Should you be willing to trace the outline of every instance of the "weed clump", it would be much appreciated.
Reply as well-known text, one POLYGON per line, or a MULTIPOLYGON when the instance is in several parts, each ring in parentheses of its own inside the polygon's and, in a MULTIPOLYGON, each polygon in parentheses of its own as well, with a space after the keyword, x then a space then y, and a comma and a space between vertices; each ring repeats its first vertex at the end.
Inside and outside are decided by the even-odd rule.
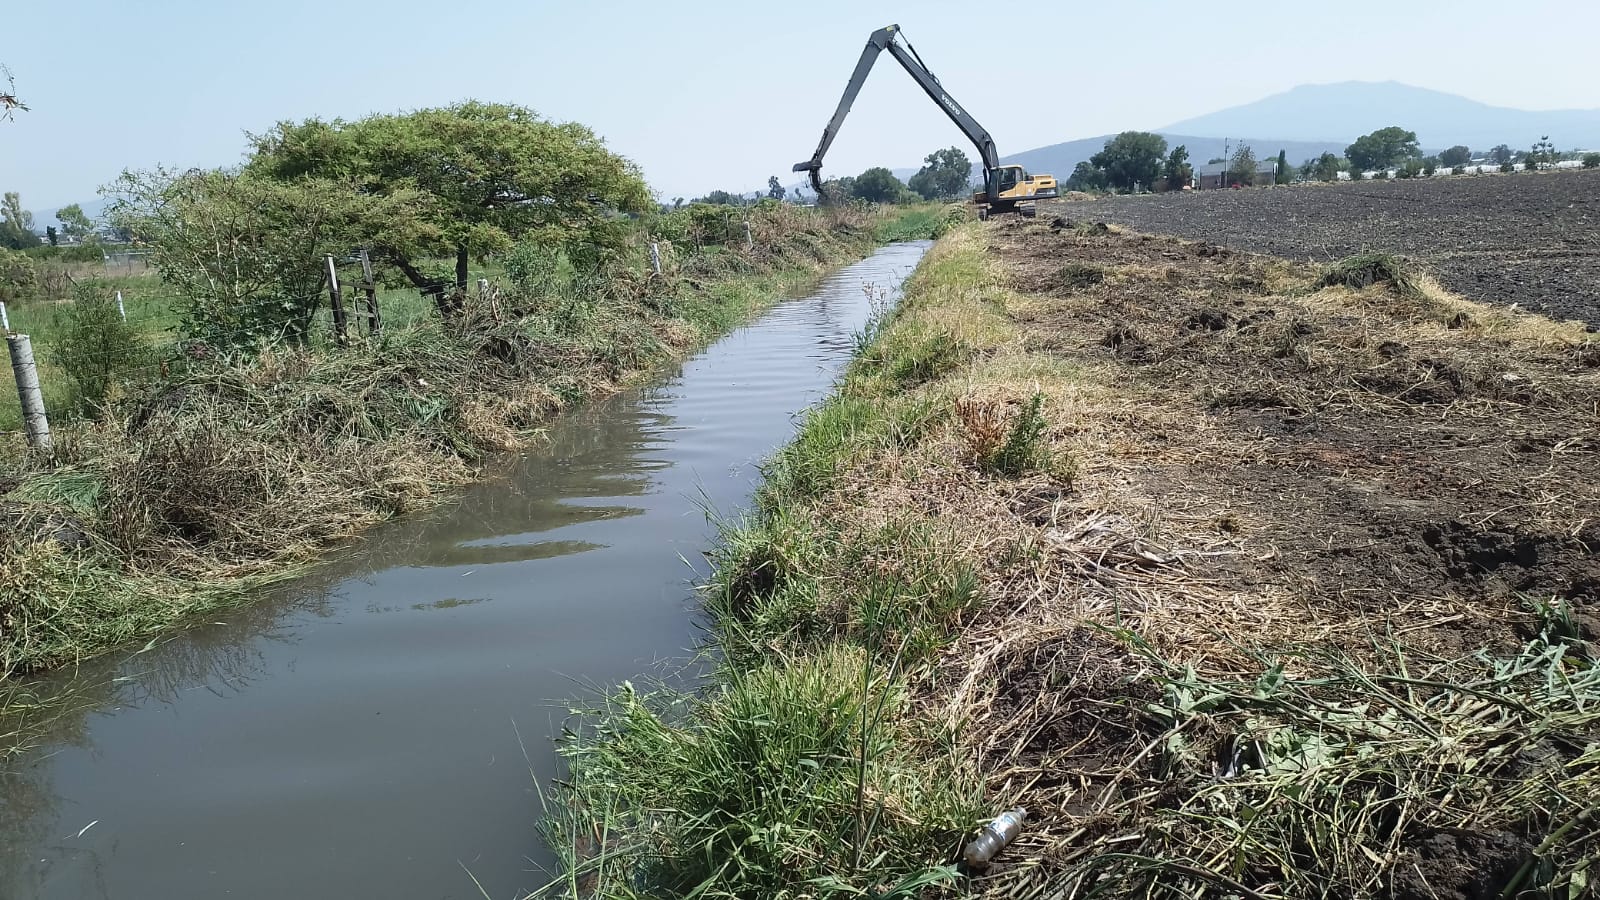
POLYGON ((1384 253, 1365 253, 1345 258, 1329 267, 1316 282, 1316 287, 1329 287, 1340 286, 1358 290, 1377 285, 1385 285, 1399 297, 1416 298, 1422 296, 1421 286, 1410 264, 1400 257, 1384 253))
POLYGON ((1055 463, 1048 439, 1048 424, 1043 414, 1043 395, 1036 391, 1029 399, 1018 404, 967 397, 956 400, 956 409, 971 456, 980 470, 993 474, 1016 477, 1031 471, 1063 471, 1055 463))
POLYGON ((908 693, 903 680, 876 666, 858 649, 834 646, 813 656, 773 662, 730 674, 720 687, 701 697, 672 693, 640 694, 628 686, 608 700, 597 734, 576 736, 562 748, 574 771, 566 817, 547 825, 549 843, 569 858, 569 880, 598 885, 605 897, 691 896, 713 885, 739 885, 741 897, 794 897, 794 885, 809 884, 814 896, 862 896, 888 885, 899 888, 884 896, 917 897, 920 889, 957 880, 955 866, 945 864, 978 814, 976 782, 969 769, 920 740, 908 726, 908 693))

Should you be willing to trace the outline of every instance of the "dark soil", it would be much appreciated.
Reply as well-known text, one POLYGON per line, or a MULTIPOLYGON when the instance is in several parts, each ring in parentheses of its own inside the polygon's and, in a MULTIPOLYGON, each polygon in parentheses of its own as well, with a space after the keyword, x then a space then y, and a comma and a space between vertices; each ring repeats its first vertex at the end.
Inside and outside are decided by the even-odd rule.
POLYGON ((1047 205, 1042 217, 1116 222, 1141 231, 1175 235, 1204 242, 1196 252, 1215 253, 1218 245, 1301 260, 1328 262, 1365 251, 1388 251, 1414 258, 1451 290, 1480 302, 1519 306, 1562 319, 1576 319, 1600 328, 1600 172, 1564 171, 1532 174, 1439 177, 1433 179, 1175 193, 1047 205))
POLYGON ((1468 615, 1456 625, 1418 627, 1412 640, 1442 654, 1520 645, 1513 617, 1528 617, 1531 602, 1568 601, 1582 617, 1600 612, 1600 372, 1588 358, 1594 345, 1542 342, 1445 322, 1448 311, 1396 297, 1379 284, 1356 295, 1315 293, 1316 271, 1167 238, 1001 222, 990 230, 992 248, 1008 260, 1016 287, 1042 299, 1024 319, 1031 348, 1087 363, 1118 365, 1161 422, 1196 422, 1205 440, 1184 426, 1143 428, 1131 437, 1142 465, 1133 478, 1151 493, 1204 507, 1238 534, 1244 552, 1215 561, 1216 576, 1247 588, 1282 588, 1305 598, 1309 616, 1355 624, 1349 639, 1358 645, 1384 626, 1408 626, 1405 610, 1437 602, 1505 612, 1499 622, 1468 615), (1106 273, 1102 282, 1065 288, 1057 275, 1064 266, 1093 267, 1106 273))

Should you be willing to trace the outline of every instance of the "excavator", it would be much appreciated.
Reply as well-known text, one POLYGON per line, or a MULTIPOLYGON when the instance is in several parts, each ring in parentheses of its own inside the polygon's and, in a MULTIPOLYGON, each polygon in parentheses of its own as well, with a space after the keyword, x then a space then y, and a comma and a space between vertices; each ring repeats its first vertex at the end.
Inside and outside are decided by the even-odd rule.
POLYGON ((977 148, 983 167, 983 188, 972 195, 980 220, 992 214, 1015 213, 1031 218, 1036 211, 1033 201, 1059 196, 1055 176, 1027 173, 1021 165, 1001 165, 993 140, 987 131, 946 92, 909 43, 899 39, 901 28, 891 24, 871 35, 833 116, 827 125, 815 152, 809 160, 795 164, 792 171, 807 173, 820 202, 826 199, 820 172, 823 158, 833 141, 879 54, 886 49, 899 62, 926 93, 956 124, 977 148))

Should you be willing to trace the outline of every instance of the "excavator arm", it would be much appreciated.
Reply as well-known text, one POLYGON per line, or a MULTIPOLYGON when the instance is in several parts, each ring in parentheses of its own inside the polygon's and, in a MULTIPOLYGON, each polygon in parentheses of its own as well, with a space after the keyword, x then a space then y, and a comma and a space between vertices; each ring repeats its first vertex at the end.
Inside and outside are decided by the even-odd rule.
POLYGON ((828 124, 812 157, 793 166, 794 172, 807 172, 819 199, 823 196, 820 172, 822 161, 880 53, 886 50, 899 62, 926 93, 958 126, 977 149, 984 171, 985 185, 991 196, 995 194, 994 180, 999 161, 994 143, 988 132, 948 94, 909 44, 903 45, 896 38, 900 30, 899 25, 890 25, 873 33, 864 49, 836 110, 828 124))

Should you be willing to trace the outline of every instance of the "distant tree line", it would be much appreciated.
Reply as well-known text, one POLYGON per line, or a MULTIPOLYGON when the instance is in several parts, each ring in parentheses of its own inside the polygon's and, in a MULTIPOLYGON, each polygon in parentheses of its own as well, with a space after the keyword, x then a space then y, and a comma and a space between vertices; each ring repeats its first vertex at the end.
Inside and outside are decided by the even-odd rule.
MULTIPOLYGON (((903 182, 885 167, 873 167, 855 176, 846 176, 825 181, 822 187, 832 201, 860 200, 864 202, 886 204, 955 199, 965 195, 972 179, 973 163, 958 146, 935 151, 927 156, 922 167, 907 182, 903 182)), ((720 205, 749 205, 764 199, 780 201, 790 199, 777 175, 769 176, 766 194, 748 194, 714 190, 690 202, 720 205)), ((800 202, 806 199, 798 188, 793 191, 793 201, 800 202)), ((682 206, 682 198, 676 198, 674 206, 682 206)))
MULTIPOLYGON (((1327 152, 1293 167, 1281 148, 1273 165, 1272 182, 1281 185, 1302 181, 1336 181, 1343 177, 1358 181, 1369 176, 1376 179, 1430 177, 1442 169, 1461 175, 1474 158, 1469 147, 1457 144, 1435 155, 1423 156, 1416 133, 1398 126, 1389 126, 1361 136, 1345 148, 1343 156, 1327 152)), ((1101 151, 1079 163, 1065 183, 1066 189, 1091 192, 1178 189, 1193 183, 1187 148, 1181 145, 1164 157, 1168 143, 1158 134, 1130 130, 1107 140, 1101 151)), ((1580 158, 1585 168, 1600 168, 1600 151, 1583 155, 1559 153, 1547 136, 1542 136, 1527 152, 1518 152, 1503 143, 1488 151, 1487 159, 1505 172, 1514 171, 1519 163, 1529 171, 1549 167, 1565 159, 1580 158)), ((1253 185, 1265 177, 1251 146, 1242 144, 1228 156, 1211 158, 1208 165, 1225 164, 1225 182, 1230 185, 1253 185)))

